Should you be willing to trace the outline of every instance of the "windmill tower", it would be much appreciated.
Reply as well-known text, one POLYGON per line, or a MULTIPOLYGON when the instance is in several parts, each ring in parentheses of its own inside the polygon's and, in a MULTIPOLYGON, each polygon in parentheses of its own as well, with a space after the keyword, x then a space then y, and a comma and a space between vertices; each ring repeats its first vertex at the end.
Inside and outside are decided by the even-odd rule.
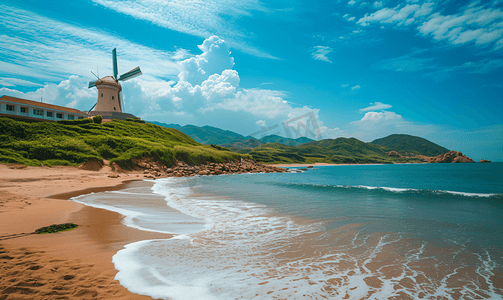
POLYGON ((89 82, 88 88, 96 87, 98 90, 98 97, 97 102, 88 113, 92 116, 101 115, 105 119, 119 119, 134 118, 134 115, 125 113, 123 107, 121 94, 122 88, 119 81, 125 81, 143 74, 138 66, 130 71, 123 74, 118 77, 118 71, 116 49, 115 47, 112 51, 113 65, 113 76, 107 76, 102 78, 98 78, 98 80, 89 82))

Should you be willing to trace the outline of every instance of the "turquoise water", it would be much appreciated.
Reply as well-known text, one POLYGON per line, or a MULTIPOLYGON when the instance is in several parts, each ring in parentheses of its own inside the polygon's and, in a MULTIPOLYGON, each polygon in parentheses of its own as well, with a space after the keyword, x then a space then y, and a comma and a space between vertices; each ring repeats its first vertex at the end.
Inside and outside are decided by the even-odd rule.
POLYGON ((365 223, 367 231, 392 231, 408 235, 440 240, 451 239, 464 243, 472 243, 503 247, 503 162, 490 164, 436 164, 325 166, 302 173, 288 174, 282 173, 211 177, 191 179, 199 192, 216 194, 238 199, 267 205, 279 212, 309 219, 326 221, 330 228, 352 223, 365 223))
POLYGON ((152 188, 132 188, 118 192, 79 197, 79 202, 120 212, 124 215, 126 224, 140 229, 174 233, 173 239, 144 241, 128 245, 114 256, 113 261, 118 272, 117 279, 130 291, 163 299, 503 299, 503 163, 480 164, 369 165, 318 167, 301 173, 263 174, 249 174, 162 179, 154 181, 152 188))

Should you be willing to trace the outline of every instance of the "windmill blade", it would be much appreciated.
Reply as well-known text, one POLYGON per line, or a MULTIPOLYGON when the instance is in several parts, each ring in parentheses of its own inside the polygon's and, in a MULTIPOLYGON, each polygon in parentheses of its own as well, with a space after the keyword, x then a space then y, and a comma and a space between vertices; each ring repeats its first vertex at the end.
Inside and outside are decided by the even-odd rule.
POLYGON ((112 51, 113 61, 113 67, 114 77, 116 81, 117 79, 118 72, 117 61, 116 49, 115 47, 112 51))
POLYGON ((94 87, 97 81, 90 81, 88 85, 88 88, 90 88, 94 87))
POLYGON ((123 81, 131 79, 137 76, 142 75, 142 73, 139 67, 137 67, 133 69, 132 70, 121 75, 120 76, 119 81, 123 81))
POLYGON ((94 109, 94 107, 98 104, 96 103, 95 103, 92 108, 88 111, 88 113, 94 109))

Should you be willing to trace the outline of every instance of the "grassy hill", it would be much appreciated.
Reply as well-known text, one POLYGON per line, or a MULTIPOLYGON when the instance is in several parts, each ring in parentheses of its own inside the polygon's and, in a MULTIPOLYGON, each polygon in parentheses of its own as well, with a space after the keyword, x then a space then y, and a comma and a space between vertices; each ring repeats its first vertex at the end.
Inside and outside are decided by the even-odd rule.
POLYGON ((328 163, 384 163, 413 161, 411 159, 393 158, 389 157, 385 152, 391 151, 386 147, 369 143, 365 143, 354 138, 337 138, 310 142, 296 146, 289 146, 278 144, 268 144, 246 151, 242 151, 249 154, 258 161, 266 163, 313 163, 317 162, 328 163))
POLYGON ((29 123, 0 117, 0 163, 18 163, 28 165, 76 165, 94 159, 109 159, 110 163, 117 162, 122 168, 131 168, 131 159, 146 156, 151 157, 170 167, 177 159, 192 164, 204 163, 208 161, 215 162, 246 157, 240 154, 217 149, 208 145, 201 145, 185 134, 175 129, 162 127, 152 124, 146 124, 124 121, 114 121, 103 124, 96 124, 87 119, 83 120, 67 121, 63 124, 58 122, 43 122, 29 123))
POLYGON ((370 143, 383 146, 404 155, 412 153, 416 155, 420 154, 428 156, 435 156, 449 152, 449 150, 423 138, 404 134, 394 134, 380 139, 376 139, 370 143))

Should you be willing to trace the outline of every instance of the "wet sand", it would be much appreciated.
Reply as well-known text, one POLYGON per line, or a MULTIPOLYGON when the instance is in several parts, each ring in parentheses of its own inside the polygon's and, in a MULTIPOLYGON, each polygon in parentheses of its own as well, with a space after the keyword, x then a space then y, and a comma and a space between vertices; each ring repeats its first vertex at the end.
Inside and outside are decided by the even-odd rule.
POLYGON ((119 284, 114 278, 117 272, 112 263, 112 256, 126 244, 146 239, 169 238, 171 235, 141 231, 121 224, 123 217, 117 213, 87 206, 67 200, 71 197, 92 192, 121 189, 129 186, 149 184, 148 182, 134 181, 143 177, 138 173, 121 174, 120 178, 108 178, 112 172, 108 166, 99 171, 86 171, 71 167, 23 167, 0 164, 0 299, 111 299, 152 299, 152 298, 131 293, 119 284), (80 225, 77 229, 53 234, 36 235, 31 233, 41 227, 69 222, 80 225))

